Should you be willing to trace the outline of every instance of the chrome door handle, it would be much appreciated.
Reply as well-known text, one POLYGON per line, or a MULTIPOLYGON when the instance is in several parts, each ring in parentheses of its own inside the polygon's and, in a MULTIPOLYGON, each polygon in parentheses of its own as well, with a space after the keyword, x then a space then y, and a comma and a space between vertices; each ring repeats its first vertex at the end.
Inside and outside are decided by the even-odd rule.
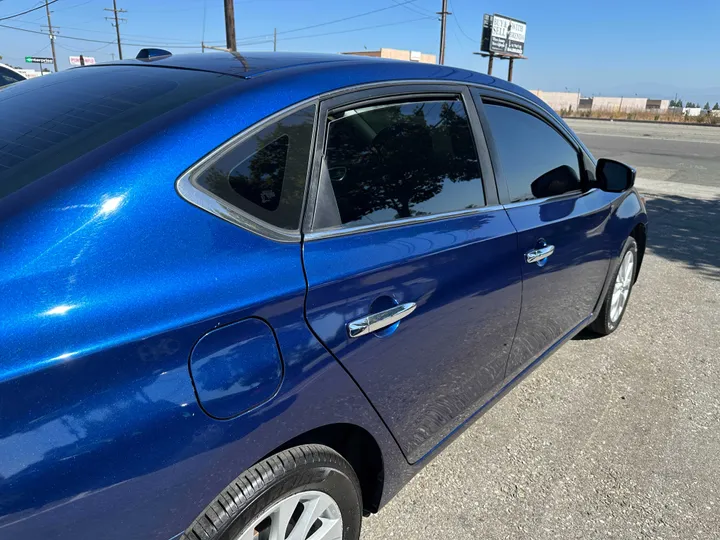
POLYGON ((543 247, 531 250, 526 253, 526 262, 530 264, 536 263, 546 259, 554 253, 555 247, 552 245, 548 245, 543 247))
POLYGON ((410 302, 411 303, 400 304, 386 310, 371 314, 365 317, 358 319, 347 324, 347 330, 350 338, 354 338, 378 331, 392 325, 411 314, 416 309, 416 303, 410 302))

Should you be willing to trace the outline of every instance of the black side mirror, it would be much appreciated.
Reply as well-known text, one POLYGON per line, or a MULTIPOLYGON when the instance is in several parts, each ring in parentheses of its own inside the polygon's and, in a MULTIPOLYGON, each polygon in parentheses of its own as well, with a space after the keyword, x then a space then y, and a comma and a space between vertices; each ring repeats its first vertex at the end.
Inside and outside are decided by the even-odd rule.
POLYGON ((631 189, 634 185, 636 174, 635 169, 615 160, 602 158, 597 161, 596 174, 599 189, 608 192, 619 193, 631 189))

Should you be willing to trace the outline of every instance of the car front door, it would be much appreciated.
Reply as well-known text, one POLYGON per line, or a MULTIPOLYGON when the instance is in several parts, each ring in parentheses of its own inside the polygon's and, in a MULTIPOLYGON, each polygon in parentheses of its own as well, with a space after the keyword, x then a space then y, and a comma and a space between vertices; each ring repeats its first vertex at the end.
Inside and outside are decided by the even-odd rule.
POLYGON ((303 249, 308 288, 306 306, 307 320, 315 333, 355 379, 391 429, 409 461, 417 462, 500 388, 519 314, 521 295, 521 278, 515 231, 504 209, 498 205, 497 193, 479 121, 467 87, 451 85, 405 85, 355 92, 322 103, 314 167, 314 189, 310 192, 303 249))
POLYGON ((611 245, 605 230, 611 215, 611 203, 618 196, 592 188, 592 179, 586 170, 592 166, 563 128, 532 103, 523 100, 511 101, 490 91, 472 90, 486 130, 500 197, 518 234, 518 243, 523 275, 522 310, 505 377, 511 380, 528 365, 588 322, 600 294, 608 271, 611 245))

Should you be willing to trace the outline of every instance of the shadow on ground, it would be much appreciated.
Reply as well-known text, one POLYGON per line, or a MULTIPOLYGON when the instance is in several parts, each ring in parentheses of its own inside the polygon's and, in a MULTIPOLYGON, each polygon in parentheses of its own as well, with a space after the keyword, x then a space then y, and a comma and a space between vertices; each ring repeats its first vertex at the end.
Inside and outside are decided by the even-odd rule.
POLYGON ((720 199, 700 199, 678 196, 655 196, 647 199, 647 208, 649 217, 647 251, 666 259, 683 263, 690 268, 711 279, 720 280, 720 199))

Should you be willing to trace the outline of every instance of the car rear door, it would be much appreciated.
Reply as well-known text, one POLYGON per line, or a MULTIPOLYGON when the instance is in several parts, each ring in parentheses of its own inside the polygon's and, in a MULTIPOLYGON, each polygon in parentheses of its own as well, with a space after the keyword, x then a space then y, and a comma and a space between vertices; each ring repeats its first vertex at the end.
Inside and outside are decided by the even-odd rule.
POLYGON ((611 203, 617 196, 593 188, 592 164, 562 125, 529 100, 488 90, 473 89, 473 94, 486 132, 501 201, 518 233, 518 244, 523 276, 522 310, 505 378, 512 379, 527 366, 565 338, 587 323, 601 292, 608 271, 610 255, 609 235, 604 233, 611 215, 611 203))
POLYGON ((468 89, 464 86, 419 84, 391 86, 349 93, 322 103, 311 194, 306 214, 303 253, 308 286, 306 316, 313 331, 355 379, 387 423, 410 462, 419 460, 500 388, 519 314, 521 291, 516 232, 498 199, 482 131, 468 89))

